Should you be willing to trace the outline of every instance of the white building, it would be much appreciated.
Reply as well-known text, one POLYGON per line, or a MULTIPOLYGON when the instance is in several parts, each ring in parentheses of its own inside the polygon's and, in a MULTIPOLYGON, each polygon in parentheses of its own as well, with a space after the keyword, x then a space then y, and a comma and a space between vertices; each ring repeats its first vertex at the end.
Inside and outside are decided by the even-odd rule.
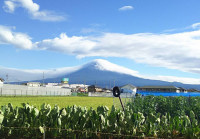
POLYGON ((59 84, 57 83, 47 83, 48 86, 57 86, 59 84))
POLYGON ((86 88, 90 85, 78 84, 70 84, 69 87, 72 88, 81 88, 79 87, 83 88, 86 88))
POLYGON ((29 82, 28 81, 27 86, 32 87, 40 87, 41 86, 40 82, 29 82))
POLYGON ((1 77, 0 79, 0 87, 4 85, 3 84, 4 81, 1 77))
POLYGON ((122 91, 123 89, 123 93, 129 93, 136 94, 137 90, 137 87, 130 84, 128 84, 120 87, 121 89, 122 91))
POLYGON ((59 85, 63 88, 70 88, 70 85, 68 84, 62 83, 59 85))
POLYGON ((63 86, 59 86, 59 83, 48 83, 44 86, 47 87, 60 88, 63 86))

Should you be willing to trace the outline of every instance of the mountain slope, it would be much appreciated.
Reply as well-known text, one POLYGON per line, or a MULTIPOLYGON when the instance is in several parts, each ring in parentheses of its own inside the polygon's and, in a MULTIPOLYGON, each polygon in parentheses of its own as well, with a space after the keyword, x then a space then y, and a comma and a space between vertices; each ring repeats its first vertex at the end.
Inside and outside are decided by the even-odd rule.
POLYGON ((157 80, 146 79, 139 77, 138 73, 136 71, 132 71, 129 69, 116 65, 104 60, 95 60, 83 66, 78 70, 69 74, 64 75, 57 78, 54 78, 46 79, 45 82, 60 82, 61 78, 66 77, 70 78, 70 84, 74 83, 91 84, 89 85, 95 84, 102 87, 106 87, 108 88, 112 87, 116 85, 119 86, 127 84, 132 84, 136 86, 154 85, 158 85, 167 86, 167 85, 171 86, 171 85, 179 87, 200 89, 200 85, 183 84, 179 82, 169 82, 157 80), (113 68, 108 68, 111 67, 113 68))
POLYGON ((16 82, 23 81, 38 81, 42 82, 43 80, 43 73, 44 71, 45 82, 60 82, 63 77, 68 77, 70 81, 68 82, 70 83, 95 84, 100 86, 109 88, 114 86, 115 85, 121 86, 122 85, 130 83, 136 86, 153 85, 173 85, 179 87, 200 89, 200 85, 183 84, 179 82, 169 82, 158 80, 146 79, 140 76, 138 72, 127 68, 125 68, 101 59, 96 59, 98 60, 93 60, 93 61, 83 65, 74 67, 69 67, 56 69, 46 70, 24 70, 12 69, 0 68, 0 77, 4 76, 8 73, 10 81, 16 82))
POLYGON ((168 82, 164 81, 156 80, 145 79, 133 76, 126 74, 121 74, 116 72, 106 71, 91 69, 82 69, 78 71, 67 75, 68 76, 61 76, 57 78, 46 79, 45 82, 60 82, 61 78, 66 77, 68 77, 70 80, 70 84, 77 83, 85 84, 89 84, 90 85, 95 84, 99 86, 109 88, 115 86, 121 86, 127 84, 132 84, 136 86, 141 86, 152 85, 159 86, 157 85, 164 86, 169 86, 174 85, 172 86, 182 87, 187 89, 192 88, 200 89, 200 86, 198 85, 184 84, 177 82, 168 82))

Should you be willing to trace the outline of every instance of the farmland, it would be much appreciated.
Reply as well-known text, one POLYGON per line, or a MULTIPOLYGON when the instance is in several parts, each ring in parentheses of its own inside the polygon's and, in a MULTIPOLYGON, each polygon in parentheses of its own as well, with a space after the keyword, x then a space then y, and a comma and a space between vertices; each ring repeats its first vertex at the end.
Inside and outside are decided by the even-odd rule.
MULTIPOLYGON (((140 137, 179 138, 181 137, 186 138, 196 138, 200 137, 200 97, 176 97, 150 96, 142 97, 138 96, 125 107, 125 111, 119 110, 112 106, 110 110, 107 106, 98 106, 96 110, 92 107, 88 108, 76 106, 59 107, 58 105, 52 106, 44 104, 38 109, 30 104, 24 104, 19 107, 15 107, 11 104, 1 107, 0 114, 0 137, 28 137, 32 136, 41 137, 44 135, 48 138, 63 138, 67 137, 78 138, 100 138, 127 137, 125 138, 140 137)), ((101 104, 105 102, 103 97, 101 104)), ((72 99, 77 97, 68 97, 72 99)), ((97 102, 94 98, 90 98, 97 102)))
POLYGON ((88 108, 92 107, 95 109, 99 106, 106 106, 109 108, 111 108, 113 104, 113 98, 97 97, 30 97, 32 96, 27 97, 23 97, 19 96, 21 97, 0 97, 0 106, 5 105, 9 104, 7 103, 12 103, 13 106, 21 106, 21 103, 28 103, 31 105, 33 105, 38 108, 44 103, 51 104, 49 105, 53 106, 56 104, 61 107, 65 107, 75 105, 84 107, 88 107, 88 108))

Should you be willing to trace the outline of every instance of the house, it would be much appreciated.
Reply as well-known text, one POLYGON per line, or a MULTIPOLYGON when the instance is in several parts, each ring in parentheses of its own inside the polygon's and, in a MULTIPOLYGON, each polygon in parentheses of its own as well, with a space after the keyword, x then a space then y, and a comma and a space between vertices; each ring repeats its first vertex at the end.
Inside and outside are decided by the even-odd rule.
POLYGON ((72 88, 79 88, 81 87, 84 88, 82 87, 86 88, 90 85, 80 84, 70 84, 69 87, 72 88))
POLYGON ((104 88, 101 90, 105 93, 111 93, 112 91, 110 89, 104 88))
POLYGON ((185 88, 179 87, 178 87, 180 92, 188 93, 187 92, 187 90, 185 88))
POLYGON ((3 84, 4 80, 3 78, 0 78, 0 83, 3 84))
POLYGON ((3 86, 4 79, 2 78, 0 78, 0 86, 3 86))
POLYGON ((79 89, 78 87, 78 92, 87 92, 87 88, 81 87, 79 89))
POLYGON ((121 91, 124 91, 121 93, 134 93, 134 95, 137 91, 137 87, 133 85, 129 84, 127 84, 125 85, 120 87, 121 91))
POLYGON ((49 88, 47 87, 54 88, 64 88, 62 87, 66 88, 69 86, 66 86, 66 87, 61 84, 57 83, 48 83, 43 86, 45 87, 49 88))
POLYGON ((200 92, 199 90, 195 89, 191 88, 193 89, 188 89, 187 92, 200 92))
POLYGON ((58 86, 58 83, 47 83, 46 87, 47 86, 58 86))
POLYGON ((72 89, 72 92, 88 92, 88 86, 90 85, 80 84, 70 84, 69 87, 70 88, 72 89))
POLYGON ((137 91, 142 92, 175 92, 179 93, 180 91, 181 90, 177 87, 173 86, 145 86, 141 87, 138 87, 137 91))
POLYGON ((27 86, 32 87, 40 87, 41 86, 40 82, 29 82, 28 81, 27 86))
POLYGON ((109 93, 113 92, 109 89, 104 90, 105 93, 109 93))
POLYGON ((88 92, 102 92, 104 90, 102 88, 95 85, 92 85, 88 87, 88 92))

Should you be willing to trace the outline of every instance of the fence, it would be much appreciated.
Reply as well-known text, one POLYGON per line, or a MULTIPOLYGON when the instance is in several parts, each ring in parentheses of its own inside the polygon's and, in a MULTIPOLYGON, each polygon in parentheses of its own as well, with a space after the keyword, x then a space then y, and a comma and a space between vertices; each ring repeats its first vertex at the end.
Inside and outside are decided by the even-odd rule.
MULTIPOLYGON (((113 97, 113 93, 104 93, 96 92, 94 93, 90 92, 89 91, 88 96, 95 97, 113 97)), ((121 93, 120 96, 122 98, 131 98, 135 96, 135 93, 121 93)))
POLYGON ((30 87, 23 85, 16 85, 6 84, 2 84, 4 85, 0 86, 0 96, 67 96, 71 95, 71 89, 67 88, 61 88, 45 87, 30 87))
MULTIPOLYGON (((123 138, 130 139, 128 138, 132 139, 133 138, 138 139, 142 137, 143 136, 136 136, 128 134, 112 133, 111 131, 110 133, 106 132, 102 132, 86 130, 76 130, 59 128, 45 127, 1 127, 0 132, 1 130, 0 134, 2 138, 17 138, 15 137, 22 138, 31 138, 29 137, 35 138, 39 138, 43 139, 50 138, 88 138, 92 138, 96 139, 103 138, 120 138, 125 139, 123 138), (11 133, 9 132, 12 131, 11 133)), ((150 139, 154 139, 154 137, 147 137, 150 139)))

